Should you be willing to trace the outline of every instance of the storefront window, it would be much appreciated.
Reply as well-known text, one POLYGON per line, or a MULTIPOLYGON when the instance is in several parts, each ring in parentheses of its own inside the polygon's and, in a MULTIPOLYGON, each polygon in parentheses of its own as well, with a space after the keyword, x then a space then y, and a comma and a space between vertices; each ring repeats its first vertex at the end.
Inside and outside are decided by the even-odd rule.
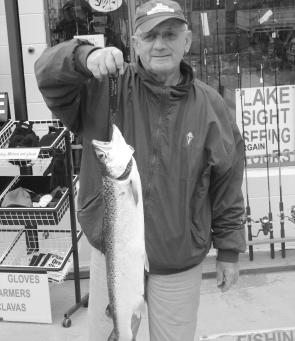
POLYGON ((46 0, 48 17, 49 39, 51 46, 64 41, 71 39, 75 36, 81 35, 94 36, 100 35, 103 40, 105 46, 116 46, 122 50, 126 61, 130 61, 130 42, 128 8, 126 0, 117 0, 112 2, 100 0, 46 0))
POLYGON ((249 160, 248 165, 255 167, 264 167, 266 163, 266 154, 270 155, 268 161, 271 166, 276 166, 278 162, 277 151, 285 153, 280 159, 283 165, 293 165, 295 160, 294 156, 295 142, 295 27, 295 0, 227 0, 223 1, 195 0, 188 0, 187 8, 193 8, 189 16, 191 28, 193 32, 193 42, 190 54, 187 58, 195 70, 196 77, 217 89, 225 99, 241 130, 244 129, 246 153, 249 160))
MULTIPOLYGON (((271 155, 268 160, 270 165, 276 166, 278 162, 277 151, 285 154, 280 159, 284 165, 295 165, 295 15, 295 0, 178 0, 188 19, 193 35, 192 47, 185 59, 193 68, 196 77, 219 91, 224 98, 244 135, 247 155, 249 159, 249 165, 266 167, 266 155, 271 155)), ((132 33, 134 9, 146 0, 117 0, 113 1, 93 0, 47 0, 50 46, 79 35, 103 35, 105 46, 114 45, 122 50, 126 61, 131 61, 130 37, 132 33), (109 4, 117 5, 117 9, 112 8, 110 12, 106 8, 109 4)))

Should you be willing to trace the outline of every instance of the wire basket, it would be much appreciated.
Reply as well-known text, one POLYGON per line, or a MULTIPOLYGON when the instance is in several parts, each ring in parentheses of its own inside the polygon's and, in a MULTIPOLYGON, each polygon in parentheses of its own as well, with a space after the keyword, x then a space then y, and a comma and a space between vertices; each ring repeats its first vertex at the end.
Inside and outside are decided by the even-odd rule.
POLYGON ((0 231, 0 265, 4 254, 8 251, 11 246, 12 243, 15 239, 19 233, 19 229, 7 229, 1 228, 0 231))
MULTIPOLYGON (((44 120, 40 121, 34 120, 36 121, 27 121, 33 124, 33 130, 37 136, 41 139, 44 135, 48 133, 48 127, 51 126, 57 128, 57 133, 53 141, 48 145, 38 147, 26 148, 18 148, 18 150, 27 149, 32 149, 37 148, 38 155, 37 159, 29 160, 18 158, 9 157, 9 159, 4 158, 0 160, 0 166, 6 166, 10 164, 20 166, 26 166, 31 165, 36 163, 38 159, 47 159, 52 157, 52 152, 55 148, 63 151, 67 150, 66 149, 64 134, 66 129, 59 120, 44 120)), ((5 151, 9 152, 9 142, 12 135, 14 131, 16 126, 20 121, 9 121, 3 128, 0 132, 0 148, 5 150, 5 151)))
MULTIPOLYGON (((0 258, 0 270, 17 268, 19 270, 28 270, 32 271, 37 269, 47 271, 61 271, 67 262, 72 252, 72 230, 56 229, 37 229, 23 228, 18 230, 14 230, 14 239, 7 237, 8 231, 10 230, 0 230, 0 241, 5 235, 8 243, 10 239, 10 245, 4 249, 4 247, 0 258)), ((83 231, 76 231, 77 241, 79 241, 83 231)))
POLYGON ((15 177, 13 176, 0 176, 0 193, 4 192, 12 181, 14 181, 15 177))
MULTIPOLYGON (((38 225, 57 225, 61 220, 69 206, 69 189, 67 188, 63 193, 59 200, 56 203, 54 207, 35 208, 33 207, 0 207, 0 223, 3 225, 21 225, 25 226, 38 225)), ((44 193, 49 193, 50 181, 50 177, 34 176, 17 176, 2 193, 0 196, 0 204, 1 204, 6 194, 10 191, 18 187, 22 187, 33 191, 37 193, 41 190, 44 193)), ((73 180, 74 190, 74 195, 76 195, 76 184, 79 177, 74 176, 73 180)))

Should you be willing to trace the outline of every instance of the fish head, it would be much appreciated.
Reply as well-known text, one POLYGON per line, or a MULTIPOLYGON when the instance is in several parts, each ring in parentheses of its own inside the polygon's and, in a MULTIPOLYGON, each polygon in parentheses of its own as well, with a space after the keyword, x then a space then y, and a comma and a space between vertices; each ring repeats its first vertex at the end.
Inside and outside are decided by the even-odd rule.
POLYGON ((95 153, 98 159, 100 167, 102 171, 102 176, 107 176, 111 178, 116 179, 120 178, 126 171, 132 162, 132 156, 135 150, 131 146, 127 144, 119 129, 118 129, 116 125, 113 125, 111 141, 108 142, 104 141, 92 140, 92 144, 94 148, 95 153))

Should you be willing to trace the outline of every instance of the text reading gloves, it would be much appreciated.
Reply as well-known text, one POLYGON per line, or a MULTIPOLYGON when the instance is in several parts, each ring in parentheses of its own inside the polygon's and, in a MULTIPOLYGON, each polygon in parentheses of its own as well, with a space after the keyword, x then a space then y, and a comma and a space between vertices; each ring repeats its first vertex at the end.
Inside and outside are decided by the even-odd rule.
MULTIPOLYGON (((21 121, 17 123, 15 128, 9 140, 8 148, 25 148, 38 147, 39 143, 39 138, 33 130, 32 128, 33 126, 33 122, 21 121)), ((13 164, 14 165, 24 166, 24 163, 27 164, 31 162, 28 160, 24 161, 10 160, 9 162, 13 164)))
POLYGON ((47 176, 47 175, 51 174, 50 185, 50 192, 58 186, 63 187, 67 186, 66 179, 66 165, 65 154, 62 150, 58 149, 54 150, 53 151, 53 156, 50 164, 43 174, 43 176, 47 176))

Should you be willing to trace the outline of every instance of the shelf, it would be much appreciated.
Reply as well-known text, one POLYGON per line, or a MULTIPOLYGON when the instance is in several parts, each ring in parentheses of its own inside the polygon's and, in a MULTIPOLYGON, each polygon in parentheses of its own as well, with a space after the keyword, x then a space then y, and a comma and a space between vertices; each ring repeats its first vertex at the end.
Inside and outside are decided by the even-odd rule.
POLYGON ((33 124, 32 128, 35 133, 39 138, 41 140, 42 137, 48 133, 48 127, 51 126, 57 128, 56 135, 50 145, 45 145, 33 147, 19 148, 9 148, 9 143, 13 133, 19 121, 10 121, 4 126, 0 132, 0 147, 2 155, 0 159, 0 166, 16 165, 19 166, 26 166, 34 164, 40 159, 47 159, 52 157, 52 151, 57 149, 64 151, 66 150, 64 135, 66 129, 59 120, 44 120, 40 121, 34 120, 36 121, 27 121, 33 124), (32 160, 23 159, 20 157, 9 156, 13 150, 16 151, 17 154, 22 152, 22 150, 27 150, 36 151, 36 157, 32 160))
MULTIPOLYGON (((61 220, 69 206, 69 191, 67 188, 54 207, 50 208, 46 207, 45 208, 7 207, 0 207, 0 223, 5 226, 10 225, 57 225, 61 220)), ((17 176, 7 187, 0 196, 0 204, 1 204, 6 194, 10 191, 18 187, 22 187, 33 191, 39 194, 41 189, 43 194, 49 193, 50 177, 34 176, 17 176)), ((75 176, 73 177, 74 193, 76 190, 76 184, 79 177, 75 176)))
MULTIPOLYGON (((2 250, 2 254, 0 254, 0 271, 16 270, 21 271, 34 271, 38 270, 51 271, 61 271, 67 262, 72 252, 72 231, 63 229, 33 229, 24 228, 15 230, 4 229, 0 229, 0 240, 5 237, 6 241, 5 246, 2 250)), ((82 235, 82 231, 76 231, 77 237, 78 241, 82 235)))

